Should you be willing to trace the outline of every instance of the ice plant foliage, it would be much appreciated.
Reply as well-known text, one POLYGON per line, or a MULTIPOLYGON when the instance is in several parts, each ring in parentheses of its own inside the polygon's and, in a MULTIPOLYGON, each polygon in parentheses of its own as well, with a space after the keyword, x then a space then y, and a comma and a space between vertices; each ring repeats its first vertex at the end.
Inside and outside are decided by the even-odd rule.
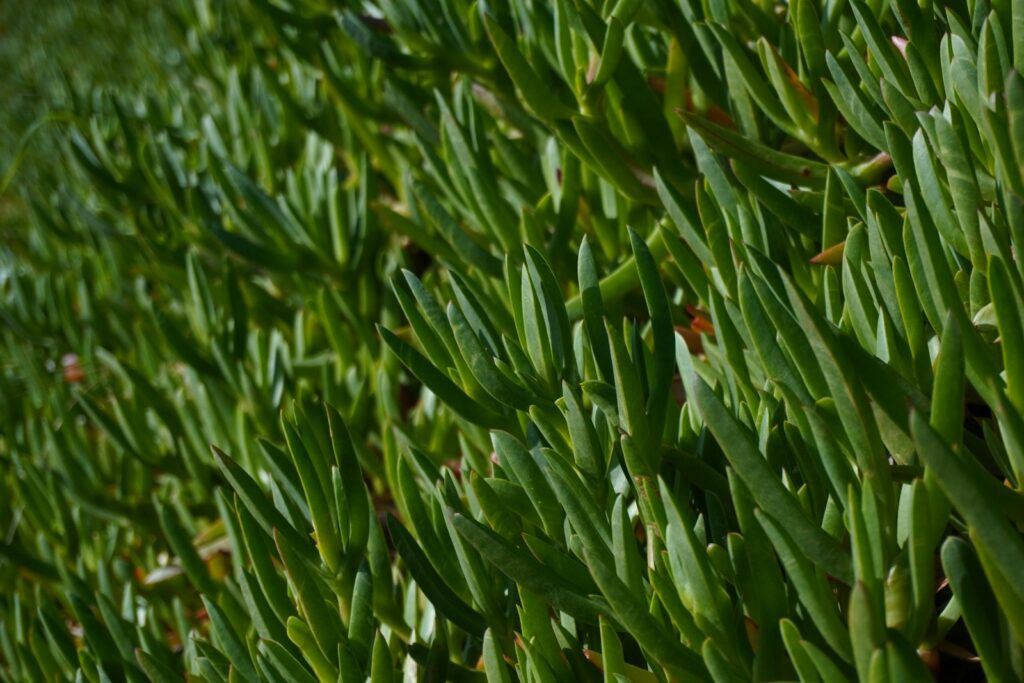
POLYGON ((388 682, 393 681, 899 681, 1024 679, 1024 84, 1024 0, 734 0, 194 0, 179 7, 179 64, 167 87, 148 93, 74 91, 63 147, 61 183, 29 189, 34 219, 0 246, 0 586, 0 681, 388 682))

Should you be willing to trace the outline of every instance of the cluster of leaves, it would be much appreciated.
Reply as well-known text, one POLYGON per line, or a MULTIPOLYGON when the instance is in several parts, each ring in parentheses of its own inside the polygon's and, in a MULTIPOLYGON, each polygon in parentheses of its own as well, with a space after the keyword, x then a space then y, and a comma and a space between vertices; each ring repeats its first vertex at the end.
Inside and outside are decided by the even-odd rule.
POLYGON ((1024 272, 1017 251, 1024 235, 1024 2, 682 0, 436 0, 257 0, 226 3, 198 0, 179 9, 184 74, 151 94, 79 92, 62 152, 69 182, 31 192, 34 221, 0 251, 0 474, 9 503, 1 509, 0 679, 8 680, 251 681, 648 681, 1024 679, 1024 272))

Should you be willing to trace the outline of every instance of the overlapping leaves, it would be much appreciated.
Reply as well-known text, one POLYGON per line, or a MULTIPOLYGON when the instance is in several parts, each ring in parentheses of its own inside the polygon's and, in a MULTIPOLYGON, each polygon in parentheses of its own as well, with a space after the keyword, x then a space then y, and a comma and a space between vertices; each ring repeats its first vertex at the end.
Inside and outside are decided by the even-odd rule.
POLYGON ((81 184, 37 198, 38 222, 4 275, 5 480, 13 493, 2 569, 14 582, 0 641, 7 678, 168 680, 394 680, 401 675, 433 680, 919 680, 980 670, 995 681, 1021 678, 1024 442, 1020 243, 1024 222, 1021 5, 793 2, 782 12, 758 3, 520 2, 351 2, 339 8, 308 0, 182 12, 191 33, 185 78, 169 93, 138 104, 117 96, 85 101, 67 147, 81 184), (43 362, 66 353, 60 373, 43 362))

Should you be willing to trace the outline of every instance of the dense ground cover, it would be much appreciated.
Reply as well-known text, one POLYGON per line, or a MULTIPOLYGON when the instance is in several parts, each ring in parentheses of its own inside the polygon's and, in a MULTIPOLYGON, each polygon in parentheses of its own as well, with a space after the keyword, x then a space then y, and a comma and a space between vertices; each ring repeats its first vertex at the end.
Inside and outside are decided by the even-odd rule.
POLYGON ((107 83, 88 69, 44 97, 63 113, 8 196, 0 258, 0 586, 0 676, 7 680, 386 681, 1019 680, 1024 678, 1024 306, 1024 79, 1024 2, 681 0, 193 1, 138 24, 121 14, 141 61, 107 83))

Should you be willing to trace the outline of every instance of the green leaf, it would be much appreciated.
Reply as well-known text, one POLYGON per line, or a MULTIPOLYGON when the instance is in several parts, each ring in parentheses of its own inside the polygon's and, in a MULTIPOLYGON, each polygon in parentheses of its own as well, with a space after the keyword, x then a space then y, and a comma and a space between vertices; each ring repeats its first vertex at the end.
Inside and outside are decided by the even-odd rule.
POLYGON ((876 612, 874 608, 876 603, 863 583, 857 582, 851 592, 848 614, 849 637, 852 644, 854 662, 861 680, 879 680, 877 669, 879 665, 878 653, 883 651, 885 632, 884 616, 876 612))
POLYGON ((887 82, 898 87, 905 96, 912 97, 917 94, 906 66, 898 52, 877 22, 874 13, 862 0, 851 0, 850 4, 865 41, 870 49, 870 54, 874 58, 884 77, 887 82))
POLYGON ((608 21, 597 70, 591 83, 591 87, 600 87, 607 83, 613 76, 622 54, 625 36, 625 26, 619 18, 612 16, 608 21))
POLYGON ((118 650, 108 631, 93 613, 91 607, 79 596, 73 593, 68 596, 69 604, 72 612, 80 626, 86 643, 99 664, 110 667, 112 671, 118 671, 121 659, 118 650))
MULTIPOLYGON (((337 612, 331 608, 324 598, 323 587, 319 579, 311 570, 304 559, 297 553, 288 540, 275 529, 274 538, 278 551, 288 576, 299 607, 306 620, 302 625, 309 631, 323 653, 334 652, 340 640, 341 621, 337 612)), ((289 617, 286 626, 291 638, 293 617, 289 617)))
MULTIPOLYGON (((701 645, 705 636, 696 624, 692 615, 680 600, 677 588, 666 572, 657 571, 650 573, 651 582, 658 600, 669 615, 672 623, 679 631, 683 641, 690 649, 695 649, 701 645)), ((661 567, 668 563, 663 557, 668 553, 662 553, 661 567)))
POLYGON ((963 434, 965 384, 963 351, 959 327, 951 314, 947 319, 941 338, 939 353, 935 369, 935 378, 932 390, 931 414, 930 425, 950 446, 955 447, 961 442, 963 434))
POLYGON ((821 680, 813 661, 804 648, 799 631, 794 623, 788 619, 783 619, 779 622, 784 644, 801 683, 816 683, 821 680))
POLYGON ((805 554, 804 550, 780 524, 768 514, 759 510, 755 510, 755 515, 769 537, 785 568, 787 576, 794 587, 798 597, 806 609, 812 621, 825 640, 840 657, 847 661, 851 661, 850 637, 841 620, 825 576, 815 568, 814 564, 805 554))
POLYGON ((805 139, 811 139, 817 124, 816 120, 819 114, 817 101, 800 81, 798 76, 782 57, 776 48, 768 42, 766 38, 762 37, 756 42, 762 64, 766 67, 768 79, 786 110, 788 117, 796 126, 805 139))
MULTIPOLYGON (((654 191, 639 180, 633 168, 634 164, 628 159, 625 151, 606 131, 603 127, 589 117, 575 114, 572 118, 573 129, 584 147, 588 156, 593 160, 591 166, 620 192, 632 200, 647 203, 653 203, 654 191)), ((586 163, 588 159, 580 159, 586 163)))
POLYGON ((543 82, 524 55, 520 52, 514 41, 500 26, 496 18, 489 11, 483 10, 483 21, 485 28, 498 56, 512 80, 516 85, 525 103, 542 119, 549 120, 570 117, 574 111, 561 102, 555 91, 543 82))
POLYGON ((607 335, 602 319, 604 313, 600 285, 591 247, 585 235, 579 247, 578 264, 578 279, 583 316, 599 376, 606 381, 611 381, 614 376, 607 335))
POLYGON ((703 659, 715 683, 738 683, 749 679, 746 673, 738 670, 735 665, 735 658, 731 659, 725 655, 717 645, 709 637, 704 643, 702 650, 703 659))
POLYGON ((673 187, 666 183, 656 167, 653 173, 659 198, 676 228, 687 245, 701 263, 708 263, 713 259, 704 238, 703 231, 699 226, 699 218, 690 205, 673 187))
POLYGON ((364 560, 356 574, 352 596, 352 604, 348 619, 347 639, 350 646, 358 657, 362 660, 370 659, 372 640, 374 636, 373 599, 372 577, 368 563, 364 560))
POLYGON ((97 606, 103 619, 104 623, 123 659, 131 662, 133 651, 133 637, 124 621, 117 613, 109 598, 101 593, 96 593, 97 606))
POLYGON ((135 658, 139 666, 151 683, 180 683, 182 677, 148 653, 140 649, 135 649, 135 658))
POLYGON ((641 564, 641 555, 637 550, 633 527, 622 495, 616 497, 611 513, 612 549, 618 576, 630 589, 639 594, 643 592, 643 572, 641 564))
MULTIPOLYGON (((389 648, 386 640, 380 631, 377 631, 374 638, 373 644, 369 679, 371 683, 394 683, 395 678, 393 657, 389 648)), ((486 648, 486 635, 485 633, 485 650, 486 648)))
POLYGON ((643 600, 635 594, 618 578, 611 555, 610 540, 607 536, 607 521, 593 517, 579 483, 571 481, 572 475, 559 466, 550 456, 545 462, 544 470, 555 491, 558 501, 565 509, 574 529, 580 535, 584 556, 595 581, 610 605, 617 621, 634 635, 641 647, 664 666, 694 675, 703 671, 703 666, 695 653, 682 649, 668 639, 659 625, 649 613, 643 600))
POLYGON ((830 574, 845 582, 852 580, 850 558, 837 542, 809 520, 792 493, 786 490, 757 448, 748 430, 741 425, 707 384, 698 378, 688 392, 697 405, 709 428, 730 462, 750 490, 758 504, 785 528, 796 543, 813 563, 820 565, 830 574))
POLYGON ((572 335, 566 310, 562 302, 562 292, 550 265, 540 252, 528 245, 524 246, 527 270, 534 289, 537 293, 551 338, 550 342, 558 371, 565 377, 572 378, 575 374, 575 364, 571 362, 573 351, 571 339, 572 335))
POLYGON ((612 550, 612 543, 608 517, 608 511, 600 509, 596 500, 588 494, 587 485, 563 457, 549 449, 531 451, 531 455, 540 468, 573 527, 577 532, 584 547, 589 546, 591 554, 599 556, 603 562, 611 560, 612 550))
MULTIPOLYGON (((420 312, 414 299, 405 289, 397 277, 391 280, 392 290, 396 296, 403 313, 408 321, 427 359, 436 367, 441 368, 451 366, 452 360, 447 347, 440 337, 434 330, 432 325, 420 312)), ((415 276, 407 271, 403 273, 409 280, 416 281, 415 276)))
POLYGON ((332 477, 338 524, 352 565, 353 558, 365 548, 370 532, 371 505, 359 461, 349 429, 338 410, 329 403, 324 403, 327 429, 334 461, 332 477), (344 497, 344 507, 340 503, 338 482, 339 478, 344 497))
POLYGON ((324 489, 325 478, 320 475, 315 464, 293 425, 282 416, 282 424, 292 461, 302 483, 303 490, 309 509, 316 537, 317 548, 327 567, 331 572, 336 572, 341 560, 342 548, 334 524, 326 493, 324 489))
POLYGON ((934 156, 926 140, 924 131, 919 128, 912 138, 913 161, 922 199, 936 226, 946 242, 960 253, 965 255, 969 253, 967 239, 961 227, 955 224, 955 220, 950 207, 951 202, 944 187, 940 183, 934 156))
POLYGON ((306 561, 317 563, 319 557, 313 548, 294 528, 274 506, 270 505, 254 480, 233 460, 216 446, 212 446, 215 461, 250 513, 259 523, 265 532, 278 534, 287 539, 289 547, 306 561))
POLYGON ((512 679, 509 672, 500 650, 496 642, 492 631, 489 629, 484 633, 483 644, 483 655, 484 669, 488 683, 512 683, 512 679))
POLYGON ((636 232, 630 229, 629 236, 642 288, 650 315, 654 345, 653 377, 646 405, 646 427, 658 444, 661 440, 673 371, 675 344, 675 337, 669 301, 658 272, 657 266, 647 245, 636 232))
POLYGON ((434 225, 463 261, 467 264, 494 278, 500 278, 502 273, 501 262, 482 247, 462 229, 451 215, 422 183, 413 182, 413 191, 434 225))
POLYGON ((854 370, 836 340, 834 332, 811 306, 789 277, 784 277, 784 282, 790 301, 818 359, 845 432, 857 458, 858 463, 866 477, 876 480, 883 497, 887 491, 888 470, 878 426, 865 391, 854 375, 854 370))
POLYGON ((488 352, 461 310, 453 303, 448 304, 447 315, 460 350, 476 379, 493 398, 509 407, 524 411, 528 410, 533 401, 531 395, 498 370, 488 352))
POLYGON ((54 650, 69 670, 77 667, 77 655, 74 642, 65 627, 51 611, 40 605, 37 611, 37 615, 50 642, 51 650, 54 650))
POLYGON ((377 327, 383 341, 389 348, 415 376, 455 412, 468 421, 483 426, 493 426, 501 422, 499 417, 474 401, 443 373, 411 346, 386 328, 377 327))
POLYGON ((803 405, 810 404, 812 400, 807 387, 798 375, 796 370, 787 359, 778 340, 778 331, 762 305, 748 271, 742 271, 738 283, 738 296, 743 322, 751 339, 753 349, 757 354, 766 374, 773 382, 782 383, 797 395, 803 405))
POLYGON ((500 465, 522 488, 542 521, 546 532, 553 537, 560 537, 565 515, 559 507, 554 497, 554 493, 534 459, 522 444, 513 435, 500 431, 493 431, 491 435, 491 440, 500 465))
POLYGON ((602 617, 599 626, 602 650, 601 655, 601 666, 605 683, 615 683, 617 675, 626 675, 623 651, 621 642, 614 628, 606 619, 602 617))
POLYGON ((1005 264, 999 257, 993 256, 989 261, 988 278, 992 301, 998 323, 1008 397, 1018 411, 1024 411, 1024 335, 1024 324, 1020 313, 1022 300, 1005 264))
POLYGON ((998 507, 992 495, 992 488, 999 485, 972 459, 956 454, 915 410, 911 416, 911 425, 918 453, 927 467, 933 471, 940 486, 958 511, 962 514, 986 554, 990 555, 994 568, 1004 575, 1018 598, 1024 597, 1020 587, 1024 587, 1024 544, 1003 512, 998 507))
POLYGON ((197 591, 211 595, 215 595, 218 590, 216 583, 212 580, 205 564, 199 555, 190 537, 182 525, 177 513, 174 509, 154 499, 154 504, 161 527, 175 555, 178 559, 186 575, 197 591))
POLYGON ((295 608, 288 596, 286 582, 277 571, 272 560, 271 535, 264 532, 256 520, 245 506, 238 505, 236 501, 236 507, 240 527, 248 555, 252 563, 252 567, 262 592, 277 618, 282 625, 295 613, 295 608))
POLYGON ((1014 675, 1010 669, 1007 655, 1000 646, 1004 638, 993 615, 998 613, 999 607, 988 583, 981 565, 967 542, 952 536, 944 542, 941 551, 942 566, 962 612, 964 621, 971 635, 972 641, 981 660, 981 664, 989 681, 1013 681, 1014 675))
POLYGON ((709 27, 725 52, 730 56, 736 66, 744 84, 761 111, 774 123, 789 134, 795 133, 795 128, 786 111, 768 85, 767 78, 759 72, 748 57, 742 45, 732 33, 726 27, 716 23, 710 23, 709 27))
POLYGON ((216 640, 217 644, 227 657, 233 666, 245 680, 255 683, 259 679, 248 651, 219 605, 203 594, 202 599, 210 619, 212 633, 216 640))
MULTIPOLYGON (((650 458, 651 451, 645 446, 652 441, 651 437, 656 435, 651 433, 647 420, 642 386, 635 359, 631 359, 624 343, 622 330, 618 329, 606 320, 605 325, 612 353, 615 383, 615 391, 617 410, 620 420, 619 427, 645 445, 640 450, 646 457, 644 471, 632 473, 636 475, 648 473, 653 464, 650 458)), ((643 349, 636 349, 639 354, 643 349)))
POLYGON ((716 577, 707 554, 688 523, 684 521, 663 480, 660 484, 663 498, 671 502, 667 507, 668 521, 665 543, 671 571, 681 598, 700 628, 713 640, 724 644, 732 630, 732 604, 716 577))
POLYGON ((910 524, 909 537, 905 546, 909 561, 913 594, 912 607, 906 632, 911 642, 920 642, 924 635, 934 611, 934 578, 935 523, 928 491, 923 481, 915 480, 910 489, 910 524))
POLYGON ((562 382, 563 407, 572 445, 572 451, 577 467, 582 471, 596 478, 601 478, 604 474, 607 463, 600 446, 594 425, 583 411, 583 406, 568 383, 562 382))
POLYGON ((305 659, 313 669, 320 683, 332 683, 338 680, 338 670, 324 655, 310 628, 302 620, 295 617, 290 617, 286 625, 289 638, 301 651, 305 659))
POLYGON ((679 114, 690 128, 696 131, 709 146, 727 157, 741 162, 765 176, 778 181, 804 187, 819 189, 824 187, 828 170, 828 166, 819 162, 781 152, 755 142, 699 116, 680 112, 679 114))
POLYGON ((1009 636, 1015 638, 1018 644, 1024 643, 1024 603, 1019 596, 1017 587, 1010 584, 1009 580, 997 565, 992 555, 986 551, 984 547, 979 541, 979 534, 969 529, 969 536, 990 585, 1001 607, 1001 611, 1009 625, 1009 636))
POLYGON ((790 10, 789 19, 794 26, 801 50, 801 56, 811 76, 819 78, 825 74, 825 43, 819 16, 814 3, 807 0, 798 0, 790 10))
POLYGON ((388 515, 387 527, 395 546, 412 575, 416 580, 418 586, 439 612, 461 628, 472 634, 481 634, 488 628, 484 617, 458 597, 439 575, 415 540, 394 516, 388 515))
MULTIPOLYGON (((272 640, 262 640, 259 645, 261 651, 286 680, 292 680, 298 683, 316 683, 317 679, 313 677, 306 665, 295 657, 279 642, 272 640)), ((299 636, 299 630, 294 625, 291 631, 292 635, 299 636)), ((318 660, 314 652, 314 657, 320 666, 324 663, 322 655, 318 660)), ((308 632, 308 628, 304 634, 308 632)))

